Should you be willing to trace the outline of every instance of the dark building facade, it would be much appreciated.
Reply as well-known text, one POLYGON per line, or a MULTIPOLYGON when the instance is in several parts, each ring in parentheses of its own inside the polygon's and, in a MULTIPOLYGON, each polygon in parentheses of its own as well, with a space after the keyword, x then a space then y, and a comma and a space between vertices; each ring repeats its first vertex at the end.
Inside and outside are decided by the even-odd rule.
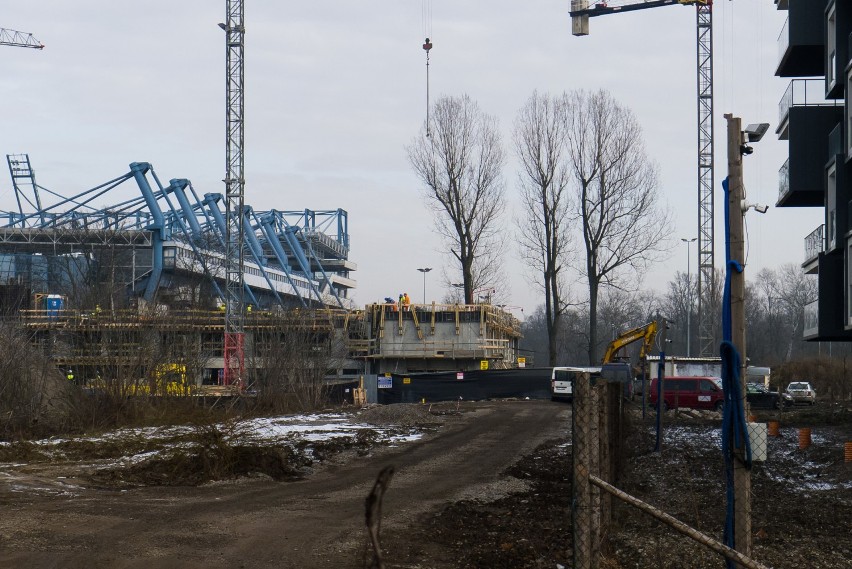
POLYGON ((778 207, 818 207, 824 210, 824 222, 805 237, 804 271, 818 277, 818 300, 806 306, 804 339, 814 341, 852 341, 852 134, 852 60, 852 0, 774 0, 778 9, 788 11, 788 18, 779 37, 779 62, 775 75, 792 79, 779 105, 778 139, 788 141, 789 157, 779 171, 778 207))

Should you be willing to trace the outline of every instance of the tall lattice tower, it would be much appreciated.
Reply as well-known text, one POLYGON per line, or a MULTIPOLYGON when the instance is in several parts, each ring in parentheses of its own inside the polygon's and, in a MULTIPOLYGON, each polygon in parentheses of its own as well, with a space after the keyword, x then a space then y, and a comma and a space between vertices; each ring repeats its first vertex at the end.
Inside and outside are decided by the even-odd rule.
POLYGON ((697 286, 699 327, 698 325, 700 356, 706 357, 715 354, 717 350, 717 344, 714 332, 715 315, 712 311, 712 300, 715 289, 714 248, 714 197, 713 90, 713 76, 712 3, 703 4, 697 3, 697 10, 698 130, 698 262, 699 268, 697 286))
POLYGON ((226 32, 226 172, 224 181, 226 197, 226 226, 227 230, 225 275, 226 281, 224 344, 224 384, 242 386, 245 380, 244 335, 244 317, 245 313, 244 290, 244 235, 243 220, 245 179, 244 178, 244 4, 242 0, 226 0, 226 22, 219 25, 226 32))

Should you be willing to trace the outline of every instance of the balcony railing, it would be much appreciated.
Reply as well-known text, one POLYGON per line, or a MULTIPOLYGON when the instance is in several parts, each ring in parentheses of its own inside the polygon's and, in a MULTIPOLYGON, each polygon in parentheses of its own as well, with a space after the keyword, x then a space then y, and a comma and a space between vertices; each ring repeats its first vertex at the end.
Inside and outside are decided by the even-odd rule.
POLYGON ((793 79, 779 102, 779 125, 783 125, 788 117, 790 108, 800 106, 839 106, 843 105, 844 100, 825 100, 825 83, 823 79, 793 79))
POLYGON ((778 201, 780 202, 789 191, 789 157, 779 170, 779 190, 778 201))
POLYGON ((829 149, 829 160, 833 159, 837 154, 843 154, 843 142, 841 124, 839 124, 830 132, 828 141, 829 149))
POLYGON ((818 336, 819 332, 819 301, 817 300, 804 306, 804 316, 803 337, 806 338, 818 336))
POLYGON ((825 251, 825 224, 822 224, 809 234, 804 240, 805 248, 805 257, 804 262, 807 263, 816 259, 821 252, 825 251))
POLYGON ((785 22, 778 38, 778 61, 780 62, 784 56, 789 46, 789 16, 785 21, 785 22))

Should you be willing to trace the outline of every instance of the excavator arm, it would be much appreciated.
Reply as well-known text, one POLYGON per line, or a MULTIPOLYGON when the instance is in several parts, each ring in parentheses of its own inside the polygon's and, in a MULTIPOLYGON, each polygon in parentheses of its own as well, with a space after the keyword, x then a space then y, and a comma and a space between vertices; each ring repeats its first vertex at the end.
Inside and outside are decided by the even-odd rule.
POLYGON ((611 342, 608 346, 603 359, 604 364, 611 363, 619 350, 628 345, 639 340, 644 340, 640 350, 640 359, 646 356, 653 346, 659 328, 659 324, 656 320, 645 325, 632 329, 621 334, 611 342))

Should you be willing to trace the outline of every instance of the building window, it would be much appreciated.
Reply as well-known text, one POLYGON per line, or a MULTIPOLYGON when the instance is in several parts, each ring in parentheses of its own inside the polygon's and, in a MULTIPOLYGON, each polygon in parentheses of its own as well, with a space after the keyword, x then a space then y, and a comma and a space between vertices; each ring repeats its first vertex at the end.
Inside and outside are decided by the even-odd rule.
POLYGON ((829 12, 827 22, 827 41, 826 52, 827 58, 826 73, 826 77, 828 89, 830 89, 834 86, 836 79, 837 40, 836 11, 836 6, 833 6, 829 12))
POLYGON ((175 269, 175 262, 176 252, 175 248, 163 248, 163 264, 164 268, 169 269, 175 269))
POLYGON ((846 99, 844 107, 846 128, 845 127, 846 145, 846 152, 847 158, 852 158, 852 109, 849 107, 852 106, 852 67, 847 74, 846 83, 846 92, 845 90, 846 99))
POLYGON ((852 239, 847 244, 846 257, 845 255, 846 271, 846 293, 845 300, 847 315, 847 326, 852 326, 852 239))
POLYGON ((828 251, 837 248, 837 190, 836 166, 833 165, 828 171, 827 188, 827 217, 826 215, 828 251))

